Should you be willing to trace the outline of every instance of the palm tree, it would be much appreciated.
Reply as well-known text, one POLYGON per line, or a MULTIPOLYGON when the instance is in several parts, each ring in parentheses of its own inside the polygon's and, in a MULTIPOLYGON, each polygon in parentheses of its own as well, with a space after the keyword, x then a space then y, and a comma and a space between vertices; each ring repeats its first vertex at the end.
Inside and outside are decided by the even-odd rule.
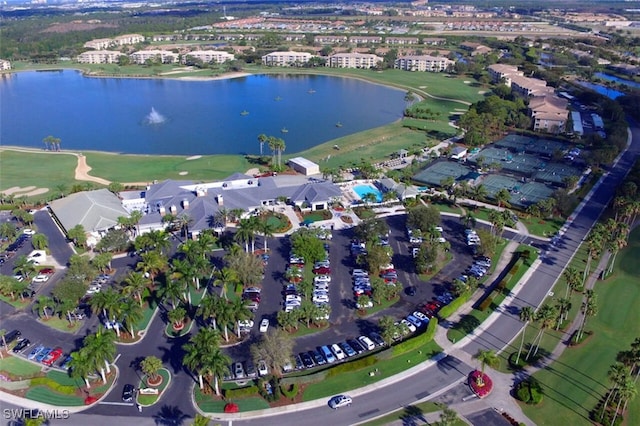
POLYGON ((106 320, 110 320, 114 314, 116 307, 120 304, 121 296, 114 288, 109 288, 106 290, 98 293, 93 296, 89 302, 93 312, 96 314, 102 313, 106 320))
POLYGON ((234 323, 234 314, 232 306, 228 301, 224 301, 220 303, 218 311, 216 317, 219 325, 223 327, 225 341, 227 342, 229 341, 228 330, 228 325, 234 323))
POLYGON ((260 146, 260 156, 264 155, 263 154, 263 149, 264 143, 268 141, 268 137, 264 134, 260 134, 259 136, 258 134, 258 139, 260 146))
POLYGON ((155 277, 162 271, 166 268, 167 264, 167 259, 160 253, 154 250, 141 254, 141 261, 137 264, 136 268, 146 274, 149 274, 150 281, 152 286, 155 284, 155 277))
POLYGON ((35 264, 32 260, 28 260, 26 255, 18 256, 14 262, 14 266, 13 271, 16 274, 20 274, 24 278, 28 278, 31 273, 35 272, 36 268, 35 269, 35 264))
POLYGON ((129 298, 126 298, 121 301, 119 312, 119 318, 128 329, 130 333, 132 338, 135 338, 135 334, 134 325, 139 323, 143 318, 143 312, 140 305, 133 299, 129 298))
POLYGON ((209 418, 199 413, 194 417, 192 424, 190 425, 193 426, 209 426, 210 420, 209 418))
POLYGON ((608 404, 610 399, 613 398, 615 401, 615 396, 619 388, 627 380, 631 373, 630 369, 621 362, 618 362, 610 366, 607 376, 612 385, 612 387, 609 391, 602 410, 601 419, 602 420, 607 410, 608 404))
POLYGON ((528 306, 524 306, 520 311, 520 320, 525 323, 522 333, 522 337, 515 364, 518 365, 522 349, 524 344, 524 340, 526 332, 527 327, 530 321, 534 320, 535 312, 533 308, 528 306))
POLYGON ((185 238, 189 238, 189 227, 193 222, 193 220, 190 215, 186 213, 183 213, 177 217, 177 224, 181 230, 181 234, 183 234, 185 238))
POLYGON ((504 205, 508 205, 508 202, 511 197, 511 195, 507 189, 505 188, 501 188, 494 196, 498 204, 498 207, 503 207, 504 205))
POLYGON ((201 328, 195 336, 191 337, 188 343, 183 346, 186 353, 183 360, 185 365, 191 370, 198 375, 199 382, 201 390, 204 386, 202 376, 205 372, 206 359, 212 356, 215 351, 219 350, 220 340, 220 336, 217 330, 209 328, 201 328))
POLYGON ((231 301, 231 309, 233 320, 236 325, 236 329, 238 338, 241 338, 240 331, 239 322, 253 318, 253 313, 248 309, 245 303, 242 299, 238 298, 231 301))
POLYGON ((218 313, 220 309, 220 305, 226 302, 219 297, 213 294, 208 295, 202 299, 199 306, 197 310, 197 315, 201 316, 205 324, 209 320, 211 320, 214 329, 217 328, 216 318, 218 313))
POLYGON ((146 281, 142 273, 131 271, 127 276, 124 281, 125 285, 122 289, 122 293, 125 295, 133 295, 138 301, 141 308, 143 303, 142 297, 142 293, 146 286, 146 281))
POLYGON ((51 297, 44 295, 40 295, 36 301, 35 305, 37 309, 38 312, 42 311, 46 319, 49 319, 48 313, 48 309, 52 309, 55 305, 55 301, 51 297))
POLYGON ((201 250, 202 258, 207 259, 208 254, 214 250, 218 241, 217 237, 209 230, 205 230, 205 231, 199 234, 198 238, 197 243, 201 250))
POLYGON ((486 186, 483 184, 479 184, 481 185, 474 186, 472 187, 471 192, 471 198, 478 201, 482 201, 487 197, 488 193, 486 186))
POLYGON ((90 384, 88 379, 89 375, 93 370, 92 361, 89 356, 90 355, 83 347, 81 350, 75 351, 71 353, 71 360, 69 364, 69 368, 70 374, 72 378, 82 378, 85 382, 87 388, 90 388, 90 384))
POLYGON ((213 378, 214 384, 214 390, 216 395, 220 395, 219 384, 219 380, 223 378, 225 374, 227 374, 229 370, 229 366, 231 363, 231 359, 218 348, 214 349, 208 355, 204 357, 203 370, 206 371, 208 376, 213 378))
POLYGON ((44 234, 38 233, 34 235, 33 235, 31 239, 32 246, 36 249, 39 250, 43 250, 47 248, 48 246, 48 239, 46 235, 44 234))
POLYGON ((585 299, 583 303, 581 308, 583 316, 581 325, 576 336, 576 340, 578 341, 582 338, 585 326, 588 318, 596 315, 598 311, 597 302, 597 297, 592 289, 585 290, 585 299))
POLYGON ((612 273, 616 258, 618 252, 626 246, 628 242, 629 227, 630 226, 623 222, 619 222, 615 224, 613 233, 610 238, 607 245, 608 250, 613 253, 613 255, 609 265, 608 274, 612 273))
POLYGON ((67 231, 68 238, 72 240, 74 244, 83 247, 85 246, 87 241, 86 232, 84 228, 80 223, 67 231))
POLYGON ((616 407, 615 413, 613 418, 611 424, 614 425, 619 412, 620 405, 623 400, 625 401, 622 412, 626 411, 626 408, 628 401, 634 399, 637 394, 637 390, 636 386, 634 382, 631 378, 627 378, 622 384, 622 385, 618 391, 618 403, 616 407))
POLYGON ((582 278, 579 271, 574 267, 571 266, 566 268, 563 274, 567 285, 566 289, 565 298, 569 297, 570 293, 576 290, 581 283, 582 282, 582 278))
POLYGON ((283 310, 279 310, 277 314, 277 321, 280 326, 287 331, 291 331, 291 329, 298 329, 299 316, 298 311, 294 310, 287 312, 283 310))
POLYGON ((81 349, 86 351, 93 367, 100 372, 104 383, 106 383, 105 368, 107 373, 110 373, 110 364, 115 358, 117 350, 115 343, 115 336, 112 330, 99 330, 94 334, 88 335, 83 341, 83 348, 81 349))
POLYGON ((158 358, 154 356, 146 356, 140 363, 140 369, 152 382, 157 380, 158 372, 162 367, 162 361, 158 358))
POLYGON ((539 310, 536 315, 535 319, 540 322, 540 328, 538 333, 534 339, 532 343, 532 347, 535 346, 535 350, 533 351, 530 350, 527 354, 527 361, 532 352, 534 356, 537 354, 544 332, 548 328, 550 328, 554 325, 557 318, 556 308, 552 305, 544 304, 539 310))
POLYGON ((568 316, 568 313, 572 306, 570 298, 561 298, 557 300, 556 306, 558 310, 559 317, 556 323, 556 330, 558 330, 560 326, 565 320, 566 316, 568 316))
POLYGON ((143 213, 139 210, 133 210, 130 214, 129 218, 131 224, 134 228, 136 236, 140 234, 139 227, 138 225, 140 221, 143 217, 143 213))
MULTIPOLYGON (((0 332, 0 338, 1 338, 5 353, 6 352, 8 351, 8 348, 5 337, 7 333, 7 330, 5 329, 1 329, 0 332)), ((0 353, 1 355, 1 351, 0 353)), ((3 359, 3 356, 2 357, 3 359)))
POLYGON ((605 240, 608 232, 602 224, 598 223, 591 231, 587 238, 588 250, 587 264, 583 276, 583 286, 590 271, 591 260, 599 256, 602 251, 605 240))
POLYGON ((181 327, 184 323, 186 315, 186 311, 183 307, 179 306, 168 312, 167 316, 169 320, 175 328, 181 327))
POLYGON ((478 376, 478 384, 483 384, 483 379, 485 366, 488 366, 494 368, 498 366, 500 361, 494 350, 480 350, 476 356, 481 365, 481 369, 482 375, 478 376))
POLYGON ((244 243, 246 253, 249 252, 249 243, 252 239, 254 234, 255 227, 253 222, 249 219, 241 219, 235 234, 234 239, 239 242, 244 243))
POLYGON ((201 348, 192 343, 193 338, 189 343, 185 344, 183 347, 185 354, 183 358, 183 363, 187 368, 193 372, 198 375, 199 385, 201 391, 204 387, 202 375, 202 366, 203 368, 201 348))
POLYGON ((215 278, 214 285, 220 285, 221 289, 220 297, 227 298, 226 290, 227 292, 227 284, 233 283, 237 282, 238 278, 237 274, 234 270, 227 267, 223 267, 223 268, 215 272, 215 278))
POLYGON ((184 284, 180 280, 168 279, 160 291, 160 295, 163 299, 167 299, 171 302, 172 309, 175 309, 177 302, 181 300, 184 294, 184 284))
POLYGON ((274 223, 264 220, 258 222, 258 231, 262 234, 264 243, 264 250, 266 253, 268 249, 267 244, 267 239, 273 237, 275 231, 276 231, 274 223))

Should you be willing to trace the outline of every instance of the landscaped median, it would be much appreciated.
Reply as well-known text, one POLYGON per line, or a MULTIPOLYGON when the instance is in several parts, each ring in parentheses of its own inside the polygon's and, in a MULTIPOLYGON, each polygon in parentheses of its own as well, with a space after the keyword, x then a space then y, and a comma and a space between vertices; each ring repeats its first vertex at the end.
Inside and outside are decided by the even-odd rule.
POLYGON ((158 402, 161 398, 164 392, 168 387, 171 381, 171 374, 167 369, 161 368, 156 373, 156 377, 154 378, 149 375, 144 375, 139 385, 139 390, 137 396, 137 403, 142 407, 150 406, 158 402))
POLYGON ((439 354, 442 350, 433 340, 437 326, 437 321, 434 317, 424 332, 379 352, 328 367, 310 374, 302 372, 292 373, 281 379, 268 378, 273 394, 265 394, 266 380, 259 379, 257 386, 252 379, 241 385, 226 383, 222 386, 223 398, 203 393, 196 385, 194 399, 197 405, 202 411, 212 413, 222 413, 226 404, 231 402, 237 405, 240 412, 250 411, 320 399, 342 392, 353 390, 356 383, 358 387, 366 386, 388 378, 428 360, 439 354))
POLYGON ((0 360, 0 374, 3 378, 0 382, 0 387, 3 391, 13 395, 56 406, 85 406, 89 397, 91 401, 97 400, 109 390, 116 377, 113 372, 107 376, 107 382, 103 383, 99 378, 90 379, 91 386, 88 390, 83 379, 70 377, 67 373, 56 370, 44 371, 43 366, 32 363, 13 356, 8 356, 0 360))
MULTIPOLYGON (((514 258, 505 274, 503 279, 485 293, 478 301, 470 312, 466 314, 448 331, 447 336, 450 341, 455 343, 471 333, 495 311, 518 283, 533 264, 537 257, 537 253, 529 246, 525 245, 521 245, 514 254, 514 258)), ((465 292, 460 296, 448 305, 442 308, 438 314, 440 318, 446 318, 454 313, 469 300, 472 294, 469 292, 465 292)))

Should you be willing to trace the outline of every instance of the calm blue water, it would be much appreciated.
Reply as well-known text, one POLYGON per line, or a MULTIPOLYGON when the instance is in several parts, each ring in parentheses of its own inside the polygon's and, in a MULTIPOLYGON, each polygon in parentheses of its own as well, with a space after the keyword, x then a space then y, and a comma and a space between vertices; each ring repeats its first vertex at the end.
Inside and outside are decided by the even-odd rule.
POLYGON ((88 78, 75 71, 17 73, 0 78, 0 144, 44 148, 43 139, 50 134, 61 139, 62 149, 107 151, 142 154, 177 154, 181 155, 259 153, 258 135, 262 133, 284 139, 287 153, 294 153, 333 139, 390 123, 400 118, 405 104, 403 91, 348 78, 320 76, 250 76, 231 80, 189 81, 144 79, 88 78), (148 116, 153 109, 165 120, 158 124, 149 124, 148 116))
POLYGON ((635 88, 640 88, 640 83, 631 80, 625 79, 620 78, 609 74, 597 72, 593 75, 604 80, 613 81, 617 83, 629 86, 635 88))
POLYGON ((610 98, 611 99, 615 99, 626 94, 622 92, 614 89, 606 87, 607 86, 581 81, 576 82, 581 86, 588 88, 595 91, 600 94, 610 98))
POLYGON ((365 195, 370 193, 376 195, 376 201, 379 203, 383 201, 383 197, 382 192, 378 189, 372 186, 364 184, 366 185, 357 185, 353 187, 354 192, 361 198, 359 199, 364 199, 365 195))

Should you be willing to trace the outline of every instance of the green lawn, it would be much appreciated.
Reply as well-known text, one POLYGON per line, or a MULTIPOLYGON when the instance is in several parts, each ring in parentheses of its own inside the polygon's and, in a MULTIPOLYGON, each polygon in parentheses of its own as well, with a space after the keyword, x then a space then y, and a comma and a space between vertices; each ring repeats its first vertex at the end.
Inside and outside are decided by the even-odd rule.
POLYGON ((37 386, 29 389, 26 393, 25 398, 57 406, 80 406, 84 405, 84 398, 79 396, 71 395, 65 395, 54 392, 47 386, 37 386))
MULTIPOLYGON (((586 329, 594 332, 593 336, 578 347, 567 349, 559 359, 548 368, 533 375, 542 384, 545 394, 545 401, 539 406, 524 406, 523 410, 527 416, 539 425, 572 424, 585 424, 589 422, 588 413, 595 405, 598 399, 604 395, 608 386, 607 373, 609 366, 615 363, 616 354, 621 350, 627 350, 630 344, 638 335, 637 325, 640 321, 640 267, 637 262, 640 257, 640 228, 631 234, 629 247, 618 255, 614 275, 605 281, 596 283, 595 291, 598 296, 598 315, 589 320, 586 329)), ((640 424, 640 399, 636 398, 630 404, 625 423, 629 425, 640 424)))
POLYGON ((420 350, 414 350, 389 359, 380 360, 375 364, 369 367, 354 371, 326 378, 320 382, 312 383, 307 386, 304 392, 303 399, 306 401, 327 397, 334 394, 348 391, 356 387, 362 387, 376 382, 399 373, 416 364, 426 361, 443 350, 436 343, 432 341, 420 350), (370 372, 377 368, 380 374, 370 375, 370 372))
POLYGON ((550 236, 554 234, 561 229, 564 224, 566 219, 562 218, 556 217, 552 219, 542 219, 533 217, 521 217, 520 221, 526 226, 529 232, 533 235, 541 236, 545 237, 550 236))
POLYGON ((16 298, 14 301, 10 296, 0 295, 0 300, 1 300, 17 309, 22 309, 26 307, 31 303, 31 299, 24 299, 16 298))
POLYGON ((22 359, 15 356, 7 356, 3 359, 0 359, 0 371, 8 373, 13 376, 17 378, 21 377, 24 378, 31 377, 35 375, 41 371, 42 366, 32 363, 22 359))
POLYGON ((65 318, 60 318, 56 316, 50 316, 48 320, 46 320, 43 318, 39 318, 38 321, 44 325, 55 329, 61 331, 68 333, 74 333, 82 327, 84 321, 80 320, 71 323, 65 318))
POLYGON ((37 188, 49 188, 49 192, 37 196, 36 198, 46 199, 53 195, 56 185, 63 184, 69 189, 71 185, 75 184, 74 176, 77 160, 75 156, 52 153, 38 152, 28 153, 0 150, 0 162, 2 166, 0 173, 0 191, 16 186, 24 187, 33 186, 37 188))
MULTIPOLYGON (((162 383, 156 387, 159 392, 157 395, 146 395, 138 394, 137 401, 140 405, 145 406, 149 406, 154 404, 159 401, 170 382, 171 378, 170 372, 167 369, 163 368, 158 371, 158 373, 163 379, 162 383)), ((146 376, 144 376, 142 382, 141 380, 137 388, 144 388, 148 387, 146 381, 146 376)))

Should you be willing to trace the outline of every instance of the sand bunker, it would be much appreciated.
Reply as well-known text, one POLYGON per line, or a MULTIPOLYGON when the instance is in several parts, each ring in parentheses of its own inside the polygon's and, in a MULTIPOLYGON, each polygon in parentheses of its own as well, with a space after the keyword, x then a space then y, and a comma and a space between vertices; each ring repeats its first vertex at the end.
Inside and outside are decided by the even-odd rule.
POLYGON ((424 89, 428 87, 426 86, 419 86, 420 89, 424 89))
POLYGON ((478 91, 478 94, 482 95, 486 93, 487 93, 487 91, 481 90, 482 91, 478 91))
POLYGON ((36 189, 35 185, 22 188, 23 187, 11 187, 1 192, 6 195, 10 195, 18 193, 27 192, 36 189))
POLYGON ((188 174, 188 171, 182 171, 178 173, 179 175, 183 176, 188 174))
POLYGON ((34 196, 43 194, 48 192, 49 190, 49 188, 39 188, 22 195, 30 196, 34 196))
POLYGON ((260 170, 257 168, 252 168, 246 171, 248 172, 244 173, 249 176, 253 176, 260 173, 260 170))
POLYGON ((185 159, 188 161, 193 160, 194 160, 202 158, 202 156, 200 155, 193 155, 195 156, 191 156, 185 159))
POLYGON ((466 84, 470 84, 471 82, 472 81, 465 80, 464 83, 466 84))

